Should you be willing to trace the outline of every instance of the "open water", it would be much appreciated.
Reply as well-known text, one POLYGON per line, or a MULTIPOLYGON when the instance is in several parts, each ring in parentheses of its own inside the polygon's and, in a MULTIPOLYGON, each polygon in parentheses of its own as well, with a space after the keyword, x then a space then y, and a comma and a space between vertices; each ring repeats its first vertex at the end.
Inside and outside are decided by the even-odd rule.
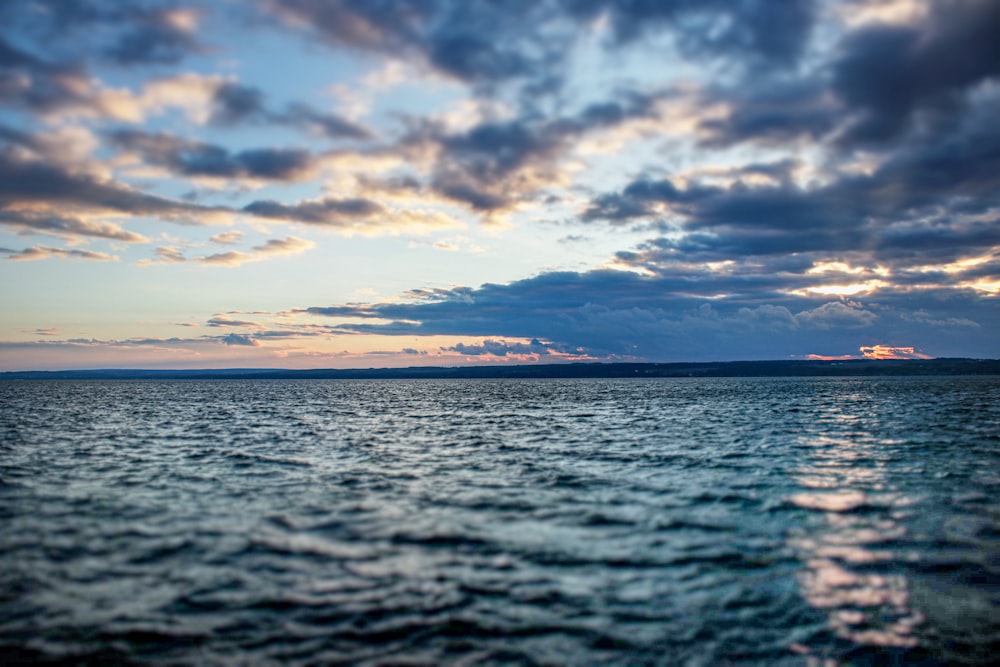
POLYGON ((678 665, 993 664, 1000 652, 1000 378, 337 381, 28 381, 0 383, 0 663, 212 665, 568 664, 678 665))

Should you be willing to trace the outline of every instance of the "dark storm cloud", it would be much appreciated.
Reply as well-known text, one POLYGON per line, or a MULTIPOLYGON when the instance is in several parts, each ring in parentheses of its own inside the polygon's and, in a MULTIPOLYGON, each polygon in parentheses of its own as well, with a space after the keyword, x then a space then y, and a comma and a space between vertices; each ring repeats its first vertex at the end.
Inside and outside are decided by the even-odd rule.
POLYGON ((0 140, 11 146, 18 146, 27 148, 34 152, 42 152, 43 146, 34 135, 0 124, 0 140))
POLYGON ((26 51, 15 46, 1 36, 0 39, 0 67, 8 68, 23 67, 27 68, 44 69, 47 65, 43 60, 26 51))
POLYGON ((612 128, 635 119, 652 117, 658 100, 667 97, 668 93, 644 95, 632 92, 622 92, 620 100, 591 104, 575 114, 562 117, 526 116, 507 121, 485 121, 463 131, 449 131, 435 122, 415 122, 401 142, 402 151, 430 152, 435 155, 430 187, 436 193, 484 213, 502 210, 536 197, 559 177, 558 162, 572 149, 576 141, 593 131, 612 128))
MULTIPOLYGON (((971 290, 888 290, 862 302, 819 295, 805 298, 780 291, 806 283, 801 275, 770 277, 766 266, 742 276, 727 276, 692 265, 671 275, 642 276, 635 273, 603 270, 584 273, 555 272, 503 285, 494 284, 426 293, 419 301, 309 308, 303 313, 334 318, 379 319, 388 323, 333 325, 345 331, 391 335, 466 335, 489 339, 512 338, 547 341, 546 348, 601 357, 638 358, 661 361, 690 359, 773 358, 830 350, 841 353, 856 353, 857 346, 881 339, 918 340, 932 355, 983 354, 994 346, 986 329, 1000 324, 1000 318, 992 301, 971 290), (721 292, 753 281, 759 284, 744 295, 708 298, 691 295, 692 288, 721 292), (956 327, 963 332, 960 344, 955 342, 956 327), (760 290, 769 280, 775 290, 760 290)), ((504 350, 465 345, 469 354, 499 354, 504 350)))
POLYGON ((293 180, 302 176, 315 162, 313 157, 308 151, 297 149, 287 149, 267 148, 241 151, 232 155, 232 161, 237 167, 237 173, 241 172, 250 177, 278 180, 293 180))
POLYGON ((507 341, 486 339, 480 344, 471 344, 459 343, 453 346, 440 348, 446 352, 455 352, 469 356, 493 356, 502 357, 520 355, 534 355, 545 356, 551 353, 550 346, 544 344, 536 339, 527 344, 521 343, 512 343, 507 341))
POLYGON ((260 346, 260 342, 249 335, 243 334, 231 333, 219 339, 225 346, 243 346, 256 347, 260 346))
POLYGON ((272 200, 257 200, 241 209, 245 212, 259 217, 310 224, 336 226, 349 226, 359 221, 368 220, 385 212, 384 207, 377 203, 366 199, 357 198, 343 199, 326 198, 322 200, 302 202, 288 205, 272 200))
POLYGON ((938 0, 930 4, 930 14, 922 23, 914 27, 876 26, 860 29, 847 35, 840 47, 840 55, 833 64, 833 89, 856 116, 842 140, 846 142, 878 142, 895 138, 909 128, 916 114, 924 112, 934 120, 946 122, 962 110, 964 93, 979 83, 1000 76, 1000 4, 992 0, 938 0))
POLYGON ((869 175, 843 174, 824 185, 803 187, 783 178, 780 171, 773 174, 777 182, 771 185, 751 185, 740 180, 726 187, 694 182, 682 187, 670 179, 638 179, 619 192, 596 197, 582 217, 586 221, 604 220, 618 225, 639 218, 667 218, 690 233, 673 241, 670 249, 680 255, 718 259, 740 255, 820 251, 839 253, 855 250, 872 252, 879 259, 951 252, 954 257, 983 243, 995 243, 995 207, 1000 206, 1000 138, 989 119, 969 116, 962 128, 933 140, 900 148, 869 175), (975 215, 988 215, 988 222, 974 220, 975 215))
POLYGON ((724 57, 742 63, 786 66, 796 62, 809 38, 816 15, 815 2, 805 0, 780 4, 763 0, 664 0, 660 2, 616 2, 609 0, 515 0, 508 2, 466 2, 462 0, 410 0, 396 1, 346 0, 267 0, 263 5, 291 26, 313 34, 333 45, 400 56, 413 56, 441 73, 486 89, 510 80, 525 80, 538 95, 558 91, 565 60, 580 29, 602 17, 609 17, 614 38, 607 48, 620 48, 657 32, 672 33, 682 53, 693 58, 724 57))
POLYGON ((0 32, 0 103, 34 111, 45 112, 78 100, 80 96, 78 91, 88 83, 86 71, 79 64, 73 63, 62 64, 34 54, 13 44, 0 32))
POLYGON ((269 0, 264 4, 295 28, 302 28, 334 45, 390 54, 394 56, 411 55, 443 73, 470 83, 489 84, 536 72, 558 57, 560 47, 567 43, 568 34, 557 37, 550 32, 548 43, 542 41, 536 31, 540 23, 551 24, 553 13, 546 3, 523 0, 501 3, 490 2, 478 3, 426 0, 381 1, 353 0, 318 2, 307 0, 269 0))
POLYGON ((662 0, 654 2, 621 2, 614 0, 563 0, 562 4, 576 20, 592 20, 604 15, 610 18, 616 42, 620 44, 634 41, 658 30, 675 31, 681 51, 692 57, 719 56, 754 57, 769 63, 789 64, 799 57, 808 41, 817 13, 817 3, 812 0, 798 0, 791 2, 774 2, 770 0, 748 0, 741 2, 726 0, 662 0))
MULTIPOLYGON (((383 331, 388 329, 400 334, 423 332, 457 335, 501 335, 513 337, 562 340, 564 336, 552 335, 562 326, 593 307, 609 307, 625 312, 679 312, 701 302, 690 296, 692 289, 703 289, 709 293, 745 287, 749 283, 788 286, 788 279, 763 276, 725 276, 689 267, 672 275, 648 277, 629 272, 602 270, 584 273, 554 272, 504 285, 487 284, 475 289, 463 288, 435 293, 415 303, 395 303, 308 309, 309 313, 334 317, 378 318, 393 321, 392 325, 344 325, 360 331, 383 331)), ((757 289, 752 289, 755 296, 745 301, 732 297, 726 305, 731 308, 755 304, 757 289)))
POLYGON ((365 139, 375 138, 373 132, 366 127, 335 114, 318 110, 304 103, 293 103, 283 111, 270 114, 268 119, 274 123, 300 128, 312 133, 330 138, 365 139))
POLYGON ((258 121, 265 120, 269 115, 266 106, 266 97, 263 91, 257 88, 228 81, 215 90, 212 120, 219 124, 232 124, 245 121, 258 121))
POLYGON ((212 120, 215 124, 228 125, 244 122, 249 123, 282 125, 332 139, 348 139, 365 140, 374 138, 374 133, 367 127, 336 114, 319 110, 307 104, 299 102, 290 103, 283 110, 274 110, 268 106, 265 93, 259 89, 234 82, 227 82, 218 87, 214 96, 212 120))
POLYGON ((115 0, 5 0, 0 11, 0 19, 14 34, 30 39, 63 61, 68 62, 96 56, 122 66, 154 64, 161 65, 176 64, 188 56, 204 52, 206 48, 196 37, 184 14, 194 15, 195 11, 173 1, 137 0, 122 2, 115 0))
POLYGON ((236 179, 247 178, 280 181, 293 181, 306 177, 317 162, 309 151, 298 149, 285 149, 271 148, 246 150, 233 153, 223 147, 189 140, 169 134, 127 130, 111 133, 110 140, 120 148, 138 152, 147 163, 167 168, 174 173, 187 176, 203 176, 236 179))
POLYGON ((794 140, 815 141, 822 140, 835 130, 843 120, 845 110, 830 97, 825 80, 810 79, 804 81, 796 80, 765 83, 757 86, 744 84, 735 89, 711 91, 705 95, 704 103, 721 102, 730 106, 729 112, 721 118, 707 118, 698 124, 704 135, 700 143, 703 148, 718 148, 749 141, 781 148, 794 140))
POLYGON ((9 150, 0 149, 0 207, 9 208, 12 204, 29 202, 47 205, 77 206, 87 209, 100 209, 138 215, 151 215, 160 217, 192 219, 198 215, 220 210, 177 201, 135 190, 113 180, 100 180, 94 176, 52 163, 21 158, 9 150))
POLYGON ((509 186, 508 179, 522 169, 548 163, 562 151, 563 137, 547 128, 536 128, 524 122, 515 121, 506 123, 489 123, 480 125, 463 134, 436 134, 432 131, 418 140, 437 144, 441 149, 431 187, 447 197, 462 202, 477 210, 486 211, 502 208, 510 204, 522 194, 509 186))
MULTIPOLYGON (((929 13, 917 23, 902 25, 873 23, 845 33, 825 63, 821 63, 803 76, 775 79, 743 80, 730 89, 715 88, 706 94, 706 101, 724 102, 731 107, 725 117, 705 119, 700 126, 707 135, 702 144, 709 146, 722 146, 747 141, 777 145, 791 140, 830 141, 841 149, 886 147, 893 143, 938 137, 958 125, 968 105, 970 93, 985 82, 996 80, 1000 73, 1000 5, 992 0, 931 0, 923 5, 929 13)), ((767 3, 777 12, 791 3, 767 3)))
POLYGON ((152 64, 164 65, 178 63, 189 55, 203 53, 206 49, 193 35, 191 31, 181 26, 165 8, 137 12, 127 17, 131 24, 104 52, 106 57, 121 65, 152 64))

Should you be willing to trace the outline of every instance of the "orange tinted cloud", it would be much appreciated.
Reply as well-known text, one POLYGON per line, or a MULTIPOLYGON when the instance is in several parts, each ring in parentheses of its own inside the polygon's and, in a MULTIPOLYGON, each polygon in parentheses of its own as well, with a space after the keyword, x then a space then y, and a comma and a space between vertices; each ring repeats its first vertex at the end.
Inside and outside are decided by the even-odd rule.
POLYGON ((880 360, 891 359, 928 359, 933 358, 928 355, 918 352, 912 347, 896 347, 879 344, 871 346, 862 346, 859 348, 864 358, 880 360))

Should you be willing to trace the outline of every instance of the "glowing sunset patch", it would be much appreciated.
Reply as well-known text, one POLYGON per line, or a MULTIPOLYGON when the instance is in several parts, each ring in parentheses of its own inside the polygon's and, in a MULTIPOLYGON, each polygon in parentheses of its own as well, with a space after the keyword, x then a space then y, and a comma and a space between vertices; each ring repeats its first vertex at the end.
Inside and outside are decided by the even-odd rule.
POLYGON ((968 287, 980 291, 993 294, 1000 293, 1000 280, 979 280, 977 281, 964 282, 959 285, 965 287, 968 287))
POLYGON ((930 359, 934 357, 916 351, 914 347, 896 347, 885 345, 877 344, 872 346, 862 346, 859 348, 864 358, 877 360, 900 359, 930 359))
POLYGON ((864 272, 864 268, 858 267, 854 267, 842 262, 820 262, 809 269, 806 273, 812 275, 832 272, 856 274, 864 272))
POLYGON ((830 355, 808 354, 806 358, 813 361, 844 361, 856 359, 857 357, 850 355, 830 355))
POLYGON ((945 264, 926 265, 918 268, 917 271, 921 273, 941 272, 951 274, 960 273, 987 263, 993 259, 992 254, 982 256, 967 258, 945 264))
POLYGON ((804 291, 808 293, 835 296, 851 296, 865 292, 869 292, 887 285, 887 283, 881 280, 871 280, 861 283, 856 283, 844 285, 828 285, 806 288, 804 291))

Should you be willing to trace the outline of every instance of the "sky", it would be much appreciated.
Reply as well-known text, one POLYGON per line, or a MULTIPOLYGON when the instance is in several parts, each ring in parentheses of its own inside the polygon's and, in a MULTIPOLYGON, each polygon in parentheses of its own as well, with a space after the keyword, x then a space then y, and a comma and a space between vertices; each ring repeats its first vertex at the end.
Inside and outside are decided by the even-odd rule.
POLYGON ((1000 358, 1000 3, 992 0, 313 0, 3 0, 0 14, 0 370, 115 368, 333 368, 589 361, 698 361, 896 356, 1000 358))

